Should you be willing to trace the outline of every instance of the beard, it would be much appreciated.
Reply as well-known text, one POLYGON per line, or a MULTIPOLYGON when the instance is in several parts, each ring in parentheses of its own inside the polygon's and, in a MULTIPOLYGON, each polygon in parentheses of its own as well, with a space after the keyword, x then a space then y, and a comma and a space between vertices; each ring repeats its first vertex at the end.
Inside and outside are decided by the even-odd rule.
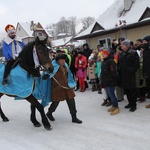
POLYGON ((12 39, 14 39, 16 35, 13 35, 9 37, 12 39))

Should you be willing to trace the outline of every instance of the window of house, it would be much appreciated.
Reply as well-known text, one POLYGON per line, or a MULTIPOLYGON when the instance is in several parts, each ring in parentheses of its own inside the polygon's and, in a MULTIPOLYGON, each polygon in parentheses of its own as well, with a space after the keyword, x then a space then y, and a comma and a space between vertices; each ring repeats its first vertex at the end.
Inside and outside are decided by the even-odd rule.
POLYGON ((42 33, 38 33, 39 36, 42 36, 42 33))
POLYGON ((103 38, 98 40, 98 42, 102 47, 107 48, 111 48, 112 47, 111 42, 111 38, 109 37, 105 38, 103 38))

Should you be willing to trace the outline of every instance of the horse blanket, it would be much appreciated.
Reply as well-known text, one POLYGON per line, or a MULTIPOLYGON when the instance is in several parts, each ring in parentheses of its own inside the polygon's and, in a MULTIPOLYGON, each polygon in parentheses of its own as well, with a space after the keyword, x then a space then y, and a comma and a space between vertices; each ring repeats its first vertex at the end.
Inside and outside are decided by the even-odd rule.
POLYGON ((19 64, 16 67, 12 68, 10 74, 8 78, 8 86, 3 86, 2 83, 4 70, 5 66, 4 63, 0 63, 0 92, 6 94, 14 96, 16 100, 23 99, 27 97, 32 94, 34 97, 40 100, 42 100, 42 105, 44 106, 48 105, 48 104, 50 100, 50 91, 51 86, 50 81, 51 83, 50 78, 46 80, 42 80, 42 76, 37 78, 36 78, 31 75, 29 76, 27 72, 22 68, 21 68, 19 64), (34 86, 34 82, 35 84, 35 89, 34 86))

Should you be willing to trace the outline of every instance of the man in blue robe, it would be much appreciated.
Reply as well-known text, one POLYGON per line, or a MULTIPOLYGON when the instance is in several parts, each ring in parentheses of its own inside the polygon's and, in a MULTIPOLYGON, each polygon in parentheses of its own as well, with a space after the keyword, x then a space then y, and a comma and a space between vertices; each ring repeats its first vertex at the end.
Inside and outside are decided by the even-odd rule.
POLYGON ((5 38, 3 43, 2 50, 3 56, 4 56, 7 63, 6 64, 5 70, 4 72, 2 84, 5 85, 9 84, 7 82, 7 78, 10 73, 10 71, 15 61, 19 54, 22 50, 22 49, 25 45, 21 38, 16 35, 15 31, 15 27, 12 25, 8 24, 5 28, 6 33, 7 31, 7 36, 5 38))

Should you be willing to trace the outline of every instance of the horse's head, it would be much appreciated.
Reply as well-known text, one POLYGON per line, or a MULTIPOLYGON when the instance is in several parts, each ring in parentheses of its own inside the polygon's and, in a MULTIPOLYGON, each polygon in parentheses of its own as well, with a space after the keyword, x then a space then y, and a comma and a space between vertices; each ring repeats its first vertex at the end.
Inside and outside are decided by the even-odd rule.
POLYGON ((53 68, 52 62, 49 56, 49 50, 46 44, 47 43, 47 39, 48 37, 43 40, 41 40, 37 37, 35 40, 35 45, 34 45, 36 50, 36 54, 37 53, 40 65, 42 65, 46 70, 47 71, 50 73, 53 72, 54 66, 53 68))

